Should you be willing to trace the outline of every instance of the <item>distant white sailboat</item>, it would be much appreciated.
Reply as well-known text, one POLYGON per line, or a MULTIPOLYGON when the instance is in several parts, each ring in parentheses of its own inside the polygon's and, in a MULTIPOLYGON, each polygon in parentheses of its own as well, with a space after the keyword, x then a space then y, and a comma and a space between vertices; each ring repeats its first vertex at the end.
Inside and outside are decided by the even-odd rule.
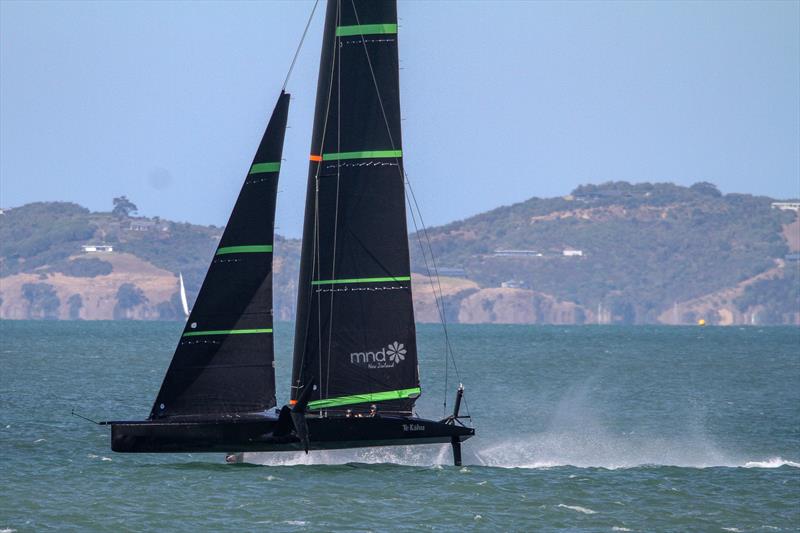
POLYGON ((190 314, 183 278, 181 273, 179 273, 180 292, 180 296, 183 310, 186 317, 188 318, 190 314))

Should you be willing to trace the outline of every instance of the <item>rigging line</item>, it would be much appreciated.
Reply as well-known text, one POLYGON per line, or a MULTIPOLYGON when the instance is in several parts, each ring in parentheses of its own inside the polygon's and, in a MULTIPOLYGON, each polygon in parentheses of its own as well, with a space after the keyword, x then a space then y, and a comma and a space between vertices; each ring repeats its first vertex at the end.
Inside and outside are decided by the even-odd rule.
MULTIPOLYGON (((428 264, 426 252, 424 247, 420 238, 420 231, 414 216, 414 208, 411 204, 411 200, 407 200, 414 224, 415 230, 415 235, 423 255, 423 260, 429 277, 429 281, 443 328, 443 332, 445 337, 445 385, 443 397, 443 405, 444 413, 446 416, 447 398, 447 386, 449 374, 448 354, 452 362, 457 376, 461 381, 461 376, 456 363, 447 328, 443 294, 438 273, 438 269, 433 252, 431 243, 429 237, 427 240, 429 253, 430 253, 435 275, 431 275, 431 270, 428 264), (437 281, 439 292, 437 297, 436 287, 432 284, 434 276, 437 281)), ((417 214, 420 218, 420 222, 423 228, 423 232, 427 237, 427 232, 421 212, 416 200, 410 181, 407 178, 406 183, 413 199, 417 214)))
MULTIPOLYGON (((312 254, 311 277, 313 281, 315 269, 319 266, 318 256, 319 252, 319 241, 318 237, 319 231, 319 178, 323 164, 320 162, 317 167, 314 178, 315 184, 315 191, 314 226, 313 233, 312 254)), ((336 38, 334 33, 334 56, 331 65, 329 89, 322 131, 318 153, 322 155, 327 130, 333 81, 333 75, 336 56, 336 38)), ((321 342, 321 306, 317 304, 318 315, 317 319, 319 362, 320 366, 319 373, 320 379, 322 375, 321 365, 322 363, 321 342)), ((305 369, 306 349, 306 343, 304 339, 303 350, 300 365, 300 372, 297 379, 303 374, 305 369)), ((309 319, 311 314, 311 306, 315 291, 310 288, 308 301, 309 319)), ((308 331, 310 327, 310 320, 306 321, 306 341, 308 336, 308 331)), ((318 300, 321 300, 321 293, 317 292, 318 296, 318 300)), ((322 395, 320 390, 320 398, 322 395)))
MULTIPOLYGON (((439 293, 442 300, 442 314, 443 328, 447 346, 454 369, 459 380, 461 382, 462 378, 455 359, 455 355, 453 351, 450 343, 444 315, 444 308, 443 293, 441 288, 440 279, 432 248, 432 244, 420 210, 410 181, 406 172, 406 182, 417 209, 430 252, 436 275, 437 282, 439 285, 439 293)), ((467 414, 467 416, 472 416, 466 395, 462 396, 467 414)), ((445 401, 446 403, 446 394, 445 401)))
MULTIPOLYGON (((314 240, 316 248, 314 251, 314 260, 317 270, 321 262, 321 257, 319 233, 319 181, 318 176, 315 179, 315 238, 314 240)), ((318 376, 322 377, 322 340, 321 335, 322 331, 321 320, 321 306, 322 294, 317 291, 317 332, 318 344, 317 348, 319 356, 318 366, 319 370, 318 376)), ((312 287, 311 291, 313 300, 314 289, 312 287)), ((320 389, 320 398, 322 398, 322 392, 320 389)), ((318 272, 318 277, 322 274, 318 272)), ((313 278, 313 269, 312 271, 312 280, 313 278)))
MULTIPOLYGON (((420 234, 419 227, 417 224, 415 212, 410 199, 407 195, 406 200, 415 231, 415 235, 420 249, 428 276, 440 320, 442 320, 443 314, 442 309, 439 308, 439 300, 436 294, 436 290, 432 282, 431 270, 428 264, 427 253, 419 236, 420 234)), ((447 353, 447 345, 445 346, 444 369, 445 375, 443 393, 443 416, 446 416, 448 375, 449 367, 447 353)))
MULTIPOLYGON (((362 33, 360 36, 370 70, 372 79, 377 95, 382 114, 389 138, 392 149, 395 150, 395 145, 384 107, 382 97, 376 78, 364 36, 362 33)), ((424 229, 424 222, 409 179, 407 173, 401 171, 399 159, 398 160, 398 171, 400 177, 409 188, 414 199, 414 203, 417 207, 417 212, 420 217, 420 221, 424 229)), ((361 25, 360 22, 354 0, 350 0, 352 5, 357 24, 361 25)), ((443 312, 440 308, 439 313, 446 333, 446 326, 443 312)), ((438 271, 434 262, 434 271, 438 281, 438 271)), ((432 247, 430 245, 430 239, 428 238, 429 247, 433 261, 432 247)), ((432 289, 436 300, 436 289, 432 285, 432 289)), ((441 289, 441 285, 439 282, 440 295, 442 295, 441 289)), ((430 268, 426 267, 426 268, 430 275, 430 268)), ((437 300, 437 309, 439 304, 437 300)), ((424 247, 423 249, 423 257, 424 255, 424 247)), ((425 234, 427 237, 427 230, 425 234)))
MULTIPOLYGON (((336 258, 338 231, 339 199, 340 192, 341 160, 337 160, 336 191, 334 214, 333 235, 333 246, 331 266, 331 279, 336 279, 336 258)), ((341 151, 341 88, 342 54, 340 53, 335 56, 334 66, 338 60, 338 69, 335 68, 337 79, 337 153, 341 151)), ((329 386, 331 370, 330 364, 332 347, 332 336, 334 317, 334 305, 335 293, 331 293, 330 298, 329 325, 327 353, 326 383, 325 390, 327 395, 329 392, 329 386)), ((341 1, 337 0, 337 28, 341 23, 341 1)), ((334 40, 335 50, 338 50, 341 46, 339 37, 335 35, 334 40)), ((324 154, 321 150, 320 155, 324 154)))
MULTIPOLYGON (((333 45, 333 55, 331 63, 330 78, 322 135, 318 152, 321 157, 324 152, 324 148, 326 137, 332 97, 332 91, 334 80, 335 67, 339 56, 338 52, 336 32, 334 30, 333 45)), ((321 382, 323 374, 322 369, 323 356, 322 349, 322 326, 321 315, 322 293, 317 291, 318 296, 317 309, 318 362, 319 370, 318 374, 320 382, 320 399, 323 398, 322 384, 321 382)), ((315 214, 316 224, 316 230, 319 234, 320 223, 319 210, 319 198, 320 176, 323 164, 320 160, 315 174, 316 192, 315 196, 317 205, 317 209, 315 214)), ((317 251, 319 255, 319 260, 318 264, 321 269, 321 250, 320 239, 316 239, 317 251)), ((336 20, 339 21, 341 8, 340 0, 337 0, 337 5, 336 20)))
MULTIPOLYGON (((377 95, 382 114, 389 138, 393 150, 395 147, 382 99, 375 75, 371 60, 363 33, 360 34, 362 45, 364 49, 373 82, 377 95)), ((428 242, 429 248, 433 258, 432 246, 419 209, 408 175, 401 170, 399 158, 398 161, 398 171, 402 180, 407 184, 410 190, 424 229, 424 233, 428 242)), ((447 330, 446 323, 442 310, 437 301, 437 309, 439 310, 448 351, 455 370, 460 380, 461 378, 455 359, 447 330)), ((352 5, 357 24, 361 25, 354 0, 350 0, 352 5)), ((438 272, 434 260, 434 270, 437 280, 439 280, 439 288, 441 288, 438 272)), ((436 293, 434 288, 434 297, 436 301, 436 293)), ((465 406, 468 411, 468 407, 465 401, 465 406)))
POLYGON ((440 277, 438 272, 438 268, 432 248, 432 244, 423 218, 421 210, 418 205, 414 191, 407 173, 405 173, 406 183, 417 211, 423 229, 423 233, 426 239, 439 291, 439 298, 441 302, 441 317, 447 346, 458 378, 462 379, 455 360, 446 325, 446 317, 444 311, 443 291, 441 285, 440 277))
POLYGON ((297 47, 291 63, 286 76, 281 90, 284 91, 287 85, 298 57, 311 23, 315 12, 319 2, 319 0, 315 0, 311 13, 306 24, 300 40, 297 47))
MULTIPOLYGON (((374 71, 364 35, 360 34, 361 39, 370 71, 372 79, 378 98, 378 100, 392 149, 395 150, 395 145, 390 128, 377 81, 374 71)), ((434 272, 437 279, 439 281, 440 297, 443 297, 437 268, 435 262, 430 241, 419 206, 417 202, 407 173, 402 169, 398 158, 398 172, 401 178, 408 187, 410 191, 420 217, 420 221, 423 227, 423 231, 427 239, 434 266, 434 272)), ((443 326, 452 358, 452 351, 446 329, 446 322, 444 317, 444 313, 440 310, 440 317, 443 322, 443 326)), ((354 0, 350 0, 352 5, 357 24, 361 25, 354 0)), ((432 287, 435 296, 436 289, 432 287)), ((453 362, 455 367, 455 360, 453 362)))

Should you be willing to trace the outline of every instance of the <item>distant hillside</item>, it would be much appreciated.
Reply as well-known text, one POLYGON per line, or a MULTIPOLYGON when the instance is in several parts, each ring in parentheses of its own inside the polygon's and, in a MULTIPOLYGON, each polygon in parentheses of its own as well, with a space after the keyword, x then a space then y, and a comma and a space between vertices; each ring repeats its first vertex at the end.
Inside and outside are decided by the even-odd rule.
MULTIPOLYGON (((715 324, 800 324, 800 265, 795 257, 800 249, 800 224, 796 212, 773 209, 770 198, 736 194, 722 195, 712 184, 700 183, 688 188, 669 184, 631 184, 620 182, 580 187, 564 198, 532 199, 426 231, 436 257, 448 321, 466 323, 695 323, 699 318, 715 324)), ((6 211, 0 217, 0 318, 103 319, 183 319, 178 296, 178 272, 184 276, 191 303, 195 297, 223 228, 128 216, 127 212, 94 213, 73 203, 33 203, 6 211), (113 253, 85 252, 82 245, 111 245, 113 253)), ((275 317, 280 320, 293 320, 300 246, 299 240, 275 237, 275 317)), ((413 282, 417 319, 424 322, 439 321, 434 292, 418 243, 427 239, 411 235, 413 282)))
MULTIPOLYGON (((504 309, 511 301, 525 300, 526 312, 516 314, 519 322, 692 323, 701 318, 711 323, 798 323, 800 319, 800 280, 796 258, 787 264, 786 255, 797 252, 797 213, 770 208, 774 199, 741 194, 722 195, 712 184, 699 183, 689 188, 668 184, 618 182, 580 187, 567 197, 544 199, 534 198, 427 231, 438 266, 445 272, 455 272, 485 288, 507 286, 504 309), (563 317, 543 317, 555 307, 563 317)), ((480 304, 484 311, 478 321, 491 321, 499 296, 487 294, 480 304)), ((415 272, 427 271, 418 252, 413 265, 415 272)), ((479 297, 473 292, 465 291, 462 301, 479 297)), ((458 318, 468 318, 460 309, 458 318)), ((451 303, 459 310, 459 300, 451 303)))
MULTIPOLYGON (((163 319, 179 319, 183 316, 179 298, 178 272, 183 274, 190 303, 196 297, 223 228, 104 213, 94 213, 73 203, 50 202, 29 204, 6 211, 0 218, 0 317, 4 318, 163 319), (111 245, 113 253, 85 253, 81 247, 88 244, 111 245)), ((291 320, 296 288, 296 264, 299 259, 299 241, 275 237, 275 316, 281 320, 291 320)))

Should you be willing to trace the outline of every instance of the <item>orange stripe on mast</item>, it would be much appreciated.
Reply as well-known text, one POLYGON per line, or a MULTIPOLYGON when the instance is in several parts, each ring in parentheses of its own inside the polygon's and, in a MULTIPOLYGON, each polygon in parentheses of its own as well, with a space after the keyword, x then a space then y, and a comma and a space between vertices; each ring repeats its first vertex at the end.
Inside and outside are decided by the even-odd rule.
POLYGON ((322 156, 320 155, 316 155, 312 154, 311 153, 310 158, 311 161, 320 162, 322 161, 322 156))

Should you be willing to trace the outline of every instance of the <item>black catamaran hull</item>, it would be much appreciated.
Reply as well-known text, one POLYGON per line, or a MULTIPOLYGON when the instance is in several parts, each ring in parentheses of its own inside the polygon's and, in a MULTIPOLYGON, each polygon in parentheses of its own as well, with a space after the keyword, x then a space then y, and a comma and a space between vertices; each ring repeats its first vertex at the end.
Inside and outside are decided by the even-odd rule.
MULTIPOLYGON (((113 422, 111 435, 112 451, 125 453, 218 452, 250 452, 303 451, 305 447, 302 441, 293 433, 275 436, 279 420, 271 419, 258 420, 248 419, 235 421, 160 422, 156 421, 126 422, 113 422)), ((325 418, 306 418, 309 438, 308 450, 324 450, 379 446, 409 445, 463 442, 474 435, 474 429, 437 421, 415 418, 380 416, 381 417, 325 418)))

